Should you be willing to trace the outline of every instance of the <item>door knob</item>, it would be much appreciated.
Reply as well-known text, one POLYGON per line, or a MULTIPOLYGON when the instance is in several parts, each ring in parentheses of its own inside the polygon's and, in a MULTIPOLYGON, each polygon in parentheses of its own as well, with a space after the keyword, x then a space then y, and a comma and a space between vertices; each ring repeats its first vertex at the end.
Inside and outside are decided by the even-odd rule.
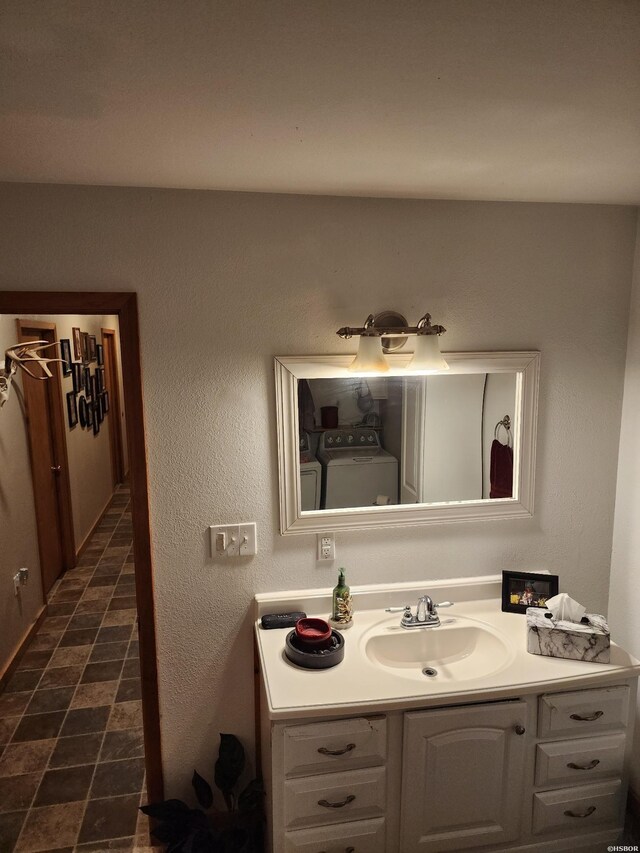
POLYGON ((524 735, 526 730, 524 729, 526 728, 520 725, 516 725, 514 728, 515 733, 518 735, 524 735))
POLYGON ((51 471, 56 474, 57 474, 61 473, 61 466, 59 465, 55 466, 51 466, 51 471))

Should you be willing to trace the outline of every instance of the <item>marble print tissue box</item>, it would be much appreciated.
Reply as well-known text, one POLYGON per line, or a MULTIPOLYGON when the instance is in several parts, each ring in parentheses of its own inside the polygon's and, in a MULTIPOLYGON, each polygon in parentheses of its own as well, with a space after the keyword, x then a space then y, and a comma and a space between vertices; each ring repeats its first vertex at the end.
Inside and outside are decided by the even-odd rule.
POLYGON ((529 653, 560 658, 603 663, 610 663, 610 634, 607 622, 603 616, 595 614, 585 614, 588 623, 577 623, 566 621, 557 621, 544 615, 550 611, 540 608, 528 608, 526 612, 527 630, 527 647, 529 653))

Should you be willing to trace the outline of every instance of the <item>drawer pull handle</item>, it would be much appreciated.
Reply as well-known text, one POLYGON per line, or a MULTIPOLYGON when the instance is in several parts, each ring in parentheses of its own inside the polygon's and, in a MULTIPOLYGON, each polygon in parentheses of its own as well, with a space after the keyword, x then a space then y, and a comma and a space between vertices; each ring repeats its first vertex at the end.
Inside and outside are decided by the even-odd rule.
POLYGON ((348 743, 345 748, 337 750, 331 750, 324 747, 318 748, 318 753, 329 756, 338 756, 343 755, 351 751, 357 747, 354 743, 348 743))
POLYGON ((327 808, 341 808, 351 803, 356 799, 356 795, 348 795, 343 801, 339 802, 330 802, 324 799, 318 801, 318 805, 327 808))
POLYGON ((597 711, 590 715, 582 716, 578 714, 571 714, 570 719, 578 721, 594 721, 598 719, 604 715, 604 712, 600 710, 601 711, 597 711))
POLYGON ((588 817, 593 814, 596 810, 596 806, 590 806, 586 811, 582 813, 578 813, 568 810, 564 811, 564 815, 569 817, 576 818, 584 818, 588 817))
POLYGON ((598 759, 593 759, 590 763, 583 765, 577 764, 572 762, 567 764, 568 768, 576 770, 590 770, 595 768, 600 762, 598 759))
MULTIPOLYGON (((352 846, 348 846, 350 847, 345 848, 345 853, 356 853, 356 848, 352 846)), ((326 853, 326 851, 322 851, 319 853, 326 853)))

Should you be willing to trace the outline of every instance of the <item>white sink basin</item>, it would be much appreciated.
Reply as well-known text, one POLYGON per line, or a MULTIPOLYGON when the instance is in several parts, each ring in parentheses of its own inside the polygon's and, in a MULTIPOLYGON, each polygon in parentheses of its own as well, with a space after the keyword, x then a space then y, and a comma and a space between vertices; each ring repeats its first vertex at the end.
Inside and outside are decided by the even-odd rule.
POLYGON ((421 628, 405 629, 396 624, 373 628, 362 637, 366 655, 371 662, 399 675, 413 679, 458 682, 481 678, 503 668, 511 662, 513 655, 506 640, 497 632, 487 626, 464 619, 455 618, 448 620, 436 628, 421 628))

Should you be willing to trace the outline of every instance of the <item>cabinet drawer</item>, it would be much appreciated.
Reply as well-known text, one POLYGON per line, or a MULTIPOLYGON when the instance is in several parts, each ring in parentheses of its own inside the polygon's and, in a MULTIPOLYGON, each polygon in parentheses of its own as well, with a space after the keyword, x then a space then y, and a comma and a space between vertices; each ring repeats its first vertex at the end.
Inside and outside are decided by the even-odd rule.
POLYGON ((369 818, 383 817, 385 810, 386 788, 384 767, 370 768, 289 780, 284 783, 284 806, 285 828, 289 829, 331 823, 338 823, 369 818))
POLYGON ((602 730, 625 727, 627 723, 629 696, 629 686, 614 687, 557 694, 548 694, 541 697, 539 705, 539 736, 543 737, 559 735, 578 735, 602 730))
POLYGON ((385 853, 385 838, 386 828, 384 819, 380 818, 373 820, 366 820, 290 832, 285 833, 285 853, 385 853))
POLYGON ((622 795, 622 784, 619 779, 608 782, 534 794, 533 823, 533 833, 538 834, 560 829, 571 829, 577 832, 589 832, 589 827, 606 823, 614 823, 621 817, 622 795))
POLYGON ((285 775, 308 775, 314 773, 326 773, 338 770, 369 766, 384 763, 386 756, 386 717, 371 718, 359 718, 323 723, 286 727, 284 731, 284 763, 285 775))
POLYGON ((591 738, 538 744, 536 751, 536 774, 535 779, 537 785, 585 783, 604 776, 622 776, 625 745, 625 736, 622 732, 615 734, 592 736, 591 738))

